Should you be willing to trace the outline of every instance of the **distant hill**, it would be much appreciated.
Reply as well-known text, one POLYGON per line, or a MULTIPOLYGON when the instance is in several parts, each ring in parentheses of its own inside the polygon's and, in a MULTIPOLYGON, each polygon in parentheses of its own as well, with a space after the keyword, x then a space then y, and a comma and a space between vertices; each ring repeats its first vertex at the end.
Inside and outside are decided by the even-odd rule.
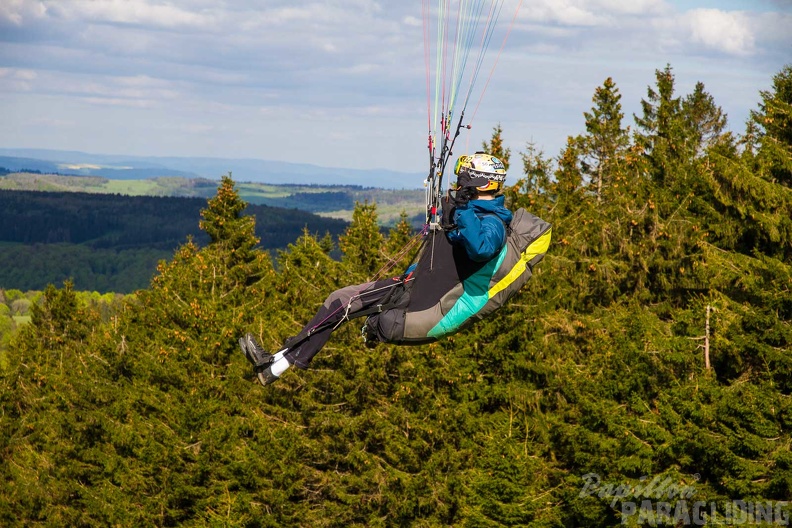
MULTIPOLYGON (((50 283, 59 284, 65 279, 73 278, 78 289, 127 293, 147 286, 156 269, 157 260, 172 258, 174 249, 192 237, 201 245, 208 243, 208 238, 199 230, 200 210, 206 207, 206 200, 199 198, 128 196, 105 194, 10 191, 0 191, 0 287, 24 290, 42 290, 50 283)), ((329 232, 335 239, 348 225, 342 220, 320 217, 303 211, 251 204, 244 214, 256 215, 256 232, 263 248, 272 250, 284 248, 298 238, 305 228, 321 236, 329 232)))
POLYGON ((386 189, 418 189, 427 175, 420 173, 411 173, 382 169, 354 169, 323 167, 315 165, 256 159, 164 157, 150 157, 94 154, 75 151, 66 151, 42 149, 0 148, 0 166, 15 171, 26 169, 89 176, 100 176, 113 179, 138 179, 165 176, 201 177, 216 180, 230 171, 236 181, 244 181, 277 184, 326 185, 331 184, 381 188, 386 189))
MULTIPOLYGON (((351 221, 355 202, 377 203, 379 219, 384 226, 395 225, 403 211, 409 215, 416 227, 422 224, 424 217, 424 190, 384 189, 356 186, 324 185, 277 185, 249 182, 237 183, 238 193, 247 203, 300 210, 332 218, 351 221)), ((134 179, 117 179, 106 177, 14 172, 6 175, 0 174, 0 189, 13 190, 62 192, 81 192, 103 194, 120 194, 134 196, 170 196, 208 198, 216 193, 218 181, 205 178, 187 178, 180 176, 134 179)), ((32 169, 47 172, 44 163, 38 166, 45 169, 32 169)), ((4 167, 0 158, 0 168, 4 167)))
POLYGON ((35 171, 47 174, 102 177, 121 180, 154 178, 158 177, 175 176, 189 178, 198 177, 197 174, 173 169, 163 166, 147 166, 127 164, 111 165, 99 165, 94 163, 54 161, 30 157, 0 156, 0 167, 16 172, 21 171, 35 171))
POLYGON ((38 159, 34 158, 20 157, 0 156, 0 167, 10 172, 25 171, 34 171, 47 174, 52 173, 58 173, 63 174, 65 173, 58 164, 51 161, 38 159))

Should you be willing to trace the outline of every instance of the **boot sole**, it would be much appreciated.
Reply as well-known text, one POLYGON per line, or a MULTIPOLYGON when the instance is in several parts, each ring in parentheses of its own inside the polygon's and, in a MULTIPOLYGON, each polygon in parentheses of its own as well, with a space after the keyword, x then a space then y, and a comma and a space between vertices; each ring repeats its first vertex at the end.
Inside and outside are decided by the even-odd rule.
POLYGON ((267 386, 273 383, 279 379, 279 377, 272 374, 271 370, 268 366, 268 368, 261 370, 257 372, 257 376, 259 381, 262 386, 267 386))

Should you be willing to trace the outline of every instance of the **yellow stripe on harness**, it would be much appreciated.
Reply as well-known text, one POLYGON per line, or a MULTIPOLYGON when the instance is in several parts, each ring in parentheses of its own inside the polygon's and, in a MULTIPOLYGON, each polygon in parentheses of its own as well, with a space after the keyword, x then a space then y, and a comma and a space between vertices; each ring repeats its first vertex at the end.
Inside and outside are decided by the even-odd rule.
POLYGON ((503 279, 502 279, 491 288, 488 293, 488 297, 492 298, 506 288, 525 272, 528 263, 538 255, 546 253, 549 248, 552 230, 550 229, 529 245, 521 255, 520 259, 503 279))

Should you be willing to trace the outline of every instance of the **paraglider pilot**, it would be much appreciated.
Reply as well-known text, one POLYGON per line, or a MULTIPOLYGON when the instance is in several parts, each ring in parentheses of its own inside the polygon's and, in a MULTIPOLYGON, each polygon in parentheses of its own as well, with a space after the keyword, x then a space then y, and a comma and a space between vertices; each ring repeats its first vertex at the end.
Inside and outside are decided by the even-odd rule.
MULTIPOLYGON (((524 264, 519 268, 524 247, 507 252, 507 238, 511 239, 513 214, 505 205, 501 192, 506 176, 504 164, 496 157, 481 152, 460 157, 455 167, 457 181, 442 202, 443 214, 442 229, 428 234, 434 241, 425 241, 415 264, 399 277, 342 288, 330 294, 311 321, 294 337, 287 339, 280 351, 271 354, 261 348, 250 333, 238 341, 263 386, 273 383, 290 367, 306 368, 341 323, 352 318, 368 316, 364 330, 368 342, 415 344, 426 343, 458 331, 461 327, 495 309, 528 279, 531 270, 524 264)), ((549 244, 549 225, 526 212, 533 222, 530 227, 536 235, 545 234, 549 244)), ((545 251, 541 251, 529 264, 537 263, 545 251)))

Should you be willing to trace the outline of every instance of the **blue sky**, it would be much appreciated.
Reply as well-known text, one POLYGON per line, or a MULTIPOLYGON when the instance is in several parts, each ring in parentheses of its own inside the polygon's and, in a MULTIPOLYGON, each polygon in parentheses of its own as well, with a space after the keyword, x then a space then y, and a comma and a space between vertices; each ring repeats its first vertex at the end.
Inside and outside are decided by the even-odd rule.
MULTIPOLYGON (((426 169, 427 104, 420 0, 336 0, 295 2, 290 0, 1 0, 0 9, 0 147, 52 148, 108 154, 256 158, 353 168, 387 168, 412 172, 426 169)), ((770 88, 772 76, 792 60, 792 0, 523 0, 515 25, 469 130, 463 133, 454 151, 475 150, 498 122, 515 156, 531 141, 548 156, 556 156, 568 137, 583 131, 583 112, 589 110, 594 90, 612 76, 623 97, 626 125, 631 125, 656 71, 670 64, 676 76, 678 94, 685 95, 700 80, 727 114, 732 129, 740 133, 750 110, 757 107, 759 90, 770 88)), ((486 79, 518 0, 507 0, 482 76, 486 79)))

